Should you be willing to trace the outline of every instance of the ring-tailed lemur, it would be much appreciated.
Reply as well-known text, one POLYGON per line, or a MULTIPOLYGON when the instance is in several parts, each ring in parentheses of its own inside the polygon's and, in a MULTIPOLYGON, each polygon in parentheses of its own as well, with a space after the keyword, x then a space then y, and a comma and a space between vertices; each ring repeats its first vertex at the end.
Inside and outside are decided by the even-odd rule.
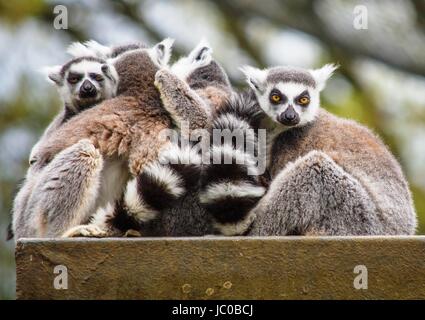
MULTIPOLYGON (((126 197, 126 204, 137 204, 137 210, 129 208, 131 212, 146 221, 145 213, 148 219, 153 221, 141 230, 144 234, 166 236, 198 236, 212 233, 210 217, 201 206, 198 199, 199 195, 200 179, 202 160, 198 149, 189 144, 185 145, 174 144, 162 152, 158 161, 152 164, 137 179, 137 197, 133 197, 136 184, 128 186, 126 197), (169 201, 160 201, 164 199, 169 201)), ((165 107, 170 113, 176 124, 188 122, 187 132, 193 133, 198 129, 210 129, 212 118, 221 108, 231 95, 233 91, 227 76, 223 69, 212 57, 212 50, 206 42, 202 41, 187 57, 182 58, 173 65, 170 73, 163 71, 157 75, 156 82, 161 92, 161 96, 165 107), (202 110, 195 113, 197 117, 190 116, 197 110, 202 110), (202 117, 202 111, 206 112, 207 117, 202 117)), ((179 126, 183 140, 187 136, 184 128, 179 126)), ((205 131, 200 131, 200 139, 205 131)))
MULTIPOLYGON (((29 159, 30 166, 20 189, 15 198, 12 214, 15 221, 20 216, 31 216, 30 209, 49 205, 55 209, 52 199, 44 198, 44 193, 36 191, 37 197, 31 197, 35 187, 40 179, 42 170, 33 166, 39 157, 38 148, 62 125, 72 117, 84 110, 104 100, 115 96, 118 82, 118 76, 114 67, 102 59, 90 56, 74 58, 63 65, 44 68, 48 80, 57 86, 60 95, 64 103, 62 110, 53 120, 37 143, 33 146, 29 159)), ((69 162, 75 164, 75 159, 90 150, 90 146, 84 143, 80 143, 68 150, 65 159, 61 157, 59 162, 64 163, 62 170, 68 169, 66 157, 70 158, 69 162)), ((62 193, 58 193, 53 200, 65 207, 68 203, 71 207, 77 205, 78 192, 70 192, 61 198, 62 193)), ((30 231, 20 227, 17 231, 17 237, 31 235, 30 231)), ((59 181, 58 173, 52 172, 50 167, 57 167, 58 161, 45 170, 51 174, 55 174, 59 181)), ((73 168, 74 174, 78 174, 77 169, 73 168)), ((40 188, 46 188, 42 185, 38 184, 40 188)), ((86 167, 82 166, 85 174, 86 167)), ((87 179, 91 177, 86 175, 87 179)))
MULTIPOLYGON (((272 235, 309 234, 336 235, 381 235, 414 234, 416 226, 416 217, 409 188, 400 166, 381 140, 367 129, 353 121, 339 118, 320 108, 319 94, 335 69, 334 65, 327 65, 320 69, 309 70, 286 67, 279 67, 263 70, 247 67, 243 69, 249 85, 254 91, 263 113, 263 119, 259 127, 267 128, 270 148, 268 153, 271 182, 269 188, 263 197, 255 197, 255 192, 250 193, 255 204, 253 209, 238 211, 233 207, 228 214, 211 210, 218 223, 219 230, 224 234, 272 235), (238 214, 237 219, 233 219, 231 212, 238 214)), ((214 188, 214 183, 207 183, 202 196, 203 202, 211 206, 227 198, 224 188, 214 188)), ((245 194, 234 193, 233 203, 246 203, 245 194)), ((234 181, 235 185, 250 178, 245 174, 234 181)), ((207 170, 207 182, 212 177, 213 168, 207 170)))
POLYGON ((106 99, 115 97, 118 83, 118 76, 115 69, 112 65, 108 64, 106 60, 91 56, 79 56, 62 65, 43 68, 50 82, 55 84, 63 101, 64 106, 60 113, 56 116, 48 127, 39 141, 33 148, 30 157, 30 164, 36 162, 37 158, 37 147, 60 126, 76 114, 106 99))
MULTIPOLYGON (((62 214, 60 210, 44 210, 34 209, 35 215, 32 219, 14 219, 14 230, 26 230, 26 224, 32 223, 31 229, 36 232, 27 236, 58 236, 71 227, 83 223, 97 207, 102 207, 121 196, 130 172, 137 174, 146 162, 156 159, 158 152, 166 142, 157 138, 160 131, 171 126, 171 121, 161 104, 159 94, 154 85, 154 77, 157 70, 166 65, 170 57, 172 41, 167 39, 153 47, 125 51, 112 60, 120 80, 117 91, 117 97, 106 101, 73 117, 66 122, 38 148, 37 153, 41 156, 34 165, 35 169, 41 168, 52 160, 51 164, 57 162, 57 170, 71 170, 68 183, 73 186, 63 191, 67 192, 81 184, 76 210, 62 214), (79 144, 82 148, 81 157, 86 157, 87 161, 76 159, 69 161, 64 168, 63 158, 69 147, 78 148, 79 144), (71 174, 75 169, 84 170, 89 174, 83 177, 71 174), (82 183, 91 180, 88 184, 82 183)), ((45 173, 43 190, 54 199, 59 188, 56 188, 58 182, 55 176, 45 173)))
MULTIPOLYGON (((123 232, 128 228, 139 229, 143 235, 160 236, 176 236, 203 235, 211 233, 211 222, 209 216, 202 207, 198 200, 201 158, 197 150, 190 145, 186 146, 174 143, 162 151, 158 160, 149 164, 139 176, 129 182, 124 199, 116 204, 98 212, 90 225, 73 228, 66 235, 71 236, 79 235, 106 236, 118 233, 110 228, 119 229, 123 232)), ((163 70, 159 71, 156 76, 156 85, 161 94, 163 103, 183 137, 188 133, 193 133, 198 129, 208 128, 211 124, 211 117, 229 97, 232 91, 227 75, 224 71, 211 57, 212 50, 206 42, 202 42, 187 56, 182 58, 172 66, 171 71, 163 70), (187 127, 181 123, 187 123, 187 127)))

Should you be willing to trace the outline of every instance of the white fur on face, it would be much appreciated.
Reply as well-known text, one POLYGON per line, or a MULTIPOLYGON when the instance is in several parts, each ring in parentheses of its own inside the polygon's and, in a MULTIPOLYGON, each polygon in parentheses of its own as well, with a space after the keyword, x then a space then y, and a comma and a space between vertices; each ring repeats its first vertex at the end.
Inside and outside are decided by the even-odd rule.
POLYGON ((286 127, 277 120, 280 115, 291 105, 298 114, 300 118, 300 122, 295 126, 302 126, 314 120, 318 112, 320 101, 319 90, 315 88, 307 86, 305 84, 289 82, 285 83, 281 83, 273 84, 269 84, 264 91, 260 93, 256 89, 256 93, 260 106, 271 119, 284 127, 286 127), (274 89, 278 89, 281 93, 287 97, 287 102, 275 105, 269 101, 270 93, 274 89), (307 90, 310 96, 310 103, 305 107, 301 106, 296 103, 296 99, 303 91, 307 90))
POLYGON ((189 54, 189 55, 181 58, 171 67, 171 71, 181 79, 185 81, 192 72, 197 69, 206 66, 211 63, 212 57, 212 49, 208 43, 204 38, 189 54))
MULTIPOLYGON (((75 108, 77 112, 77 107, 81 100, 79 94, 81 87, 85 80, 89 80, 96 88, 97 93, 96 97, 92 98, 94 103, 114 97, 116 93, 117 85, 117 81, 113 81, 107 77, 106 77, 101 68, 103 64, 95 61, 83 60, 82 61, 71 65, 65 74, 63 81, 63 85, 59 87, 59 92, 65 103, 70 106, 75 108), (68 83, 67 78, 70 73, 76 73, 84 75, 76 84, 72 84, 68 83), (104 79, 102 85, 97 81, 89 76, 91 73, 100 74, 104 79)), ((116 72, 113 66, 109 65, 112 75, 117 78, 116 72)))

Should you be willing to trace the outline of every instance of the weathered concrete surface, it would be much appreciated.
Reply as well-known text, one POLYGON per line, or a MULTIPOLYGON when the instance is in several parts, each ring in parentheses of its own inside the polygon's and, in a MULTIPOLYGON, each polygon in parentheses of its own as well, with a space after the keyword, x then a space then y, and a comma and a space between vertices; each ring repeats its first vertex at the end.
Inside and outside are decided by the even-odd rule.
POLYGON ((17 298, 22 299, 370 299, 425 299, 425 236, 411 237, 308 237, 232 238, 163 238, 113 239, 23 240, 18 243, 16 250, 17 282, 17 298), (53 272, 55 265, 65 265, 68 270, 68 290, 54 290, 53 281, 56 276, 53 272), (356 276, 353 272, 355 265, 365 265, 368 270, 368 290, 356 290, 352 283, 356 276))

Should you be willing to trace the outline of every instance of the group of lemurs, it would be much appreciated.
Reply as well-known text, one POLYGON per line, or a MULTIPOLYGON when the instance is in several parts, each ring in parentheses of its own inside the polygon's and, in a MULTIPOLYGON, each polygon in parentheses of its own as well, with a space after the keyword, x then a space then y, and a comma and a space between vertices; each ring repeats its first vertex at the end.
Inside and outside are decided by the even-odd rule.
POLYGON ((217 235, 261 236, 278 235, 392 235, 415 234, 416 216, 407 182, 397 161, 377 136, 356 122, 336 117, 320 107, 320 93, 336 68, 332 64, 313 70, 284 66, 261 70, 251 67, 241 68, 249 86, 241 92, 233 88, 223 68, 213 59, 211 47, 203 40, 186 56, 169 65, 173 41, 166 39, 151 47, 138 43, 121 46, 105 46, 93 41, 72 44, 67 51, 73 58, 64 65, 46 68, 48 78, 57 88, 64 103, 63 107, 31 151, 27 174, 14 200, 12 230, 15 239, 33 237, 194 236, 217 235), (237 144, 234 139, 217 141, 210 138, 216 130, 231 132, 245 143, 237 144), (259 171, 256 165, 260 157, 266 162, 266 170, 259 171), (176 140, 164 134, 168 130, 179 133, 176 140), (197 136, 196 142, 183 143, 186 137, 197 136), (267 133, 265 142, 259 138, 261 132, 267 133), (225 158, 232 161, 212 161, 225 158))

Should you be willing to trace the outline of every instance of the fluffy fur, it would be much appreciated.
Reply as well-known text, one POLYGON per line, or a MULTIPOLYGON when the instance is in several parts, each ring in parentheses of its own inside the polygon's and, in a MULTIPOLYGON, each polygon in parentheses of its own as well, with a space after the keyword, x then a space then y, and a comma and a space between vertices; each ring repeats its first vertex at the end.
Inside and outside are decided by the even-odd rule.
POLYGON ((240 94, 235 94, 233 98, 229 100, 217 114, 214 120, 212 130, 228 131, 235 139, 226 139, 212 142, 210 151, 211 163, 205 166, 202 178, 202 186, 200 196, 200 201, 213 220, 215 230, 224 235, 244 234, 253 220, 253 215, 251 211, 262 197, 266 191, 261 175, 257 174, 255 155, 258 155, 257 144, 257 136, 248 134, 249 130, 255 131, 264 115, 251 92, 240 94), (246 142, 240 145, 236 144, 237 140, 246 142))
MULTIPOLYGON (((190 143, 186 145, 182 144, 178 140, 164 150, 155 165, 158 173, 164 171, 178 177, 179 185, 171 189, 163 187, 170 183, 164 183, 161 179, 142 174, 137 177, 139 189, 139 204, 149 203, 150 207, 156 208, 159 214, 149 223, 143 224, 141 230, 142 234, 160 236, 187 236, 204 235, 212 232, 211 219, 199 202, 198 198, 201 169, 200 164, 201 160, 197 150, 190 143)), ((210 127, 212 114, 219 110, 231 93, 231 88, 226 75, 223 70, 211 57, 211 50, 201 42, 190 54, 173 65, 170 72, 162 69, 156 76, 156 85, 161 93, 161 97, 165 108, 170 114, 176 125, 185 121, 189 124, 186 129, 181 126, 176 126, 184 137, 198 129, 210 127), (182 79, 172 72, 177 69, 180 76, 187 77, 182 79)))
MULTIPOLYGON (((64 164, 62 169, 57 161, 45 168, 37 167, 36 162, 42 158, 39 152, 40 147, 53 135, 60 126, 77 114, 108 98, 115 96, 118 83, 118 76, 114 67, 105 60, 88 56, 82 56, 71 60, 62 66, 47 67, 43 70, 49 81, 56 85, 64 103, 63 109, 53 120, 31 151, 29 159, 30 166, 25 179, 15 199, 12 211, 13 219, 11 230, 17 229, 17 238, 24 236, 42 236, 43 232, 38 225, 29 226, 24 223, 30 221, 34 210, 41 211, 45 210, 53 212, 47 216, 70 210, 70 216, 76 215, 73 211, 77 210, 74 206, 80 202, 80 195, 85 194, 85 190, 76 193, 61 189, 71 183, 71 187, 77 185, 91 189, 88 182, 96 184, 95 178, 103 163, 98 157, 97 153, 93 152, 94 146, 87 142, 83 141, 63 152, 59 159, 64 164), (90 83, 93 90, 91 94, 85 95, 81 87, 85 81, 90 83), (78 74, 80 78, 74 83, 68 83, 69 74, 78 74), (40 179, 46 183, 51 180, 57 182, 46 189, 40 179), (49 203, 52 197, 55 203, 49 203)), ((48 232, 53 235, 52 229, 48 232)), ((58 227, 59 232, 64 231, 58 227)), ((12 231, 9 238, 13 237, 12 231)))
MULTIPOLYGON (((157 157, 157 153, 165 142, 157 139, 160 131, 171 126, 170 118, 162 107, 158 92, 153 84, 156 71, 167 63, 170 49, 170 44, 168 40, 150 49, 128 50, 111 60, 120 78, 117 94, 117 98, 108 100, 71 118, 59 128, 39 146, 38 152, 41 156, 30 170, 46 176, 45 180, 52 180, 63 183, 62 187, 45 189, 34 186, 35 194, 39 197, 46 199, 46 191, 51 190, 52 198, 56 194, 61 199, 60 188, 69 193, 70 202, 77 204, 82 203, 81 208, 73 213, 73 209, 64 207, 63 214, 59 215, 44 204, 40 210, 30 210, 35 218, 23 220, 14 218, 14 229, 17 236, 58 236, 69 227, 88 222, 87 212, 91 212, 119 199, 128 179, 129 173, 138 174, 146 163, 157 157), (78 146, 81 140, 97 151, 103 160, 102 166, 85 163, 82 157, 85 153, 72 153, 68 155, 65 151, 78 146), (90 180, 87 187, 82 186, 79 193, 68 192, 86 180, 90 180), (27 227, 36 228, 36 232, 26 233, 27 227), (98 172, 98 176, 92 179, 89 172, 98 172), (80 156, 73 164, 71 154, 80 156), (71 164, 76 170, 65 169, 71 164), (54 172, 47 169, 55 164, 54 172), (62 151, 68 157, 60 157, 62 151), (54 177, 55 171, 59 177, 54 177)), ((25 192, 16 199, 23 199, 28 197, 25 192)), ((32 188, 27 186, 24 191, 32 188)))
MULTIPOLYGON (((407 182, 398 163, 379 138, 364 127, 352 121, 339 118, 320 108, 319 93, 334 70, 334 66, 329 65, 317 70, 301 70, 290 68, 275 68, 264 71, 252 68, 245 69, 249 84, 253 89, 265 115, 260 122, 260 127, 266 128, 270 133, 268 158, 271 182, 266 194, 261 198, 253 209, 240 215, 238 228, 228 229, 222 228, 222 233, 228 235, 234 229, 234 234, 261 235, 300 235, 311 234, 334 235, 391 235, 414 234, 416 226, 416 216, 407 182), (281 116, 291 107, 298 115, 298 121, 291 124, 281 123, 281 116), (292 107, 297 103, 297 95, 305 91, 309 93, 309 104, 296 108, 292 107), (286 97, 273 106, 272 96, 275 89, 286 97), (253 223, 246 223, 247 219, 253 223)), ((235 224, 234 215, 229 215, 228 222, 235 224)))
POLYGON ((269 168, 273 179, 270 189, 254 211, 257 217, 252 232, 254 234, 303 234, 317 231, 330 235, 353 235, 384 234, 391 235, 414 234, 416 226, 416 216, 407 182, 398 163, 380 140, 366 128, 352 121, 339 118, 320 109, 316 120, 306 126, 285 131, 275 140, 272 153, 273 165, 269 168), (271 217, 278 222, 279 228, 272 227, 271 217))
MULTIPOLYGON (((89 230, 93 230, 93 236, 125 234, 129 229, 139 229, 143 235, 202 235, 210 232, 211 224, 207 214, 199 204, 196 188, 199 183, 200 161, 198 154, 189 147, 177 145, 171 145, 164 148, 157 160, 149 163, 139 175, 127 185, 126 192, 122 201, 116 201, 113 210, 103 210, 99 216, 109 220, 105 223, 101 223, 101 218, 91 223, 89 229, 84 226, 73 228, 66 236, 90 236, 89 230), (97 232, 103 228, 103 233, 97 232)), ((226 74, 214 75, 214 72, 224 72, 215 62, 207 65, 198 65, 197 69, 189 73, 192 83, 197 86, 196 92, 171 72, 164 69, 157 73, 155 84, 160 92, 165 108, 174 120, 181 119, 193 124, 189 131, 208 125, 210 117, 210 110, 219 108, 218 104, 222 102, 230 91, 229 85, 226 74), (217 88, 211 83, 205 81, 205 71, 210 70, 209 77, 218 83, 217 88), (214 99, 208 100, 213 88, 215 93, 214 99)), ((209 50, 201 50, 206 54, 209 50)))
POLYGON ((115 97, 119 79, 115 67, 103 59, 90 56, 80 56, 69 61, 61 66, 53 66, 43 68, 43 72, 47 77, 48 81, 52 83, 56 86, 63 101, 64 105, 60 113, 54 118, 37 143, 32 149, 30 156, 30 164, 34 164, 39 158, 39 147, 62 125, 71 118, 82 111, 91 107, 99 103, 104 100, 115 97), (71 74, 77 81, 70 84, 69 80, 71 74), (83 83, 85 88, 89 88, 91 92, 86 92, 83 88, 83 83))
POLYGON ((60 152, 43 170, 30 169, 27 174, 27 180, 15 199, 14 205, 13 228, 16 240, 22 237, 54 237, 62 234, 71 226, 87 222, 90 215, 95 206, 96 197, 99 187, 100 176, 103 166, 103 160, 100 154, 88 140, 83 140, 60 152))

